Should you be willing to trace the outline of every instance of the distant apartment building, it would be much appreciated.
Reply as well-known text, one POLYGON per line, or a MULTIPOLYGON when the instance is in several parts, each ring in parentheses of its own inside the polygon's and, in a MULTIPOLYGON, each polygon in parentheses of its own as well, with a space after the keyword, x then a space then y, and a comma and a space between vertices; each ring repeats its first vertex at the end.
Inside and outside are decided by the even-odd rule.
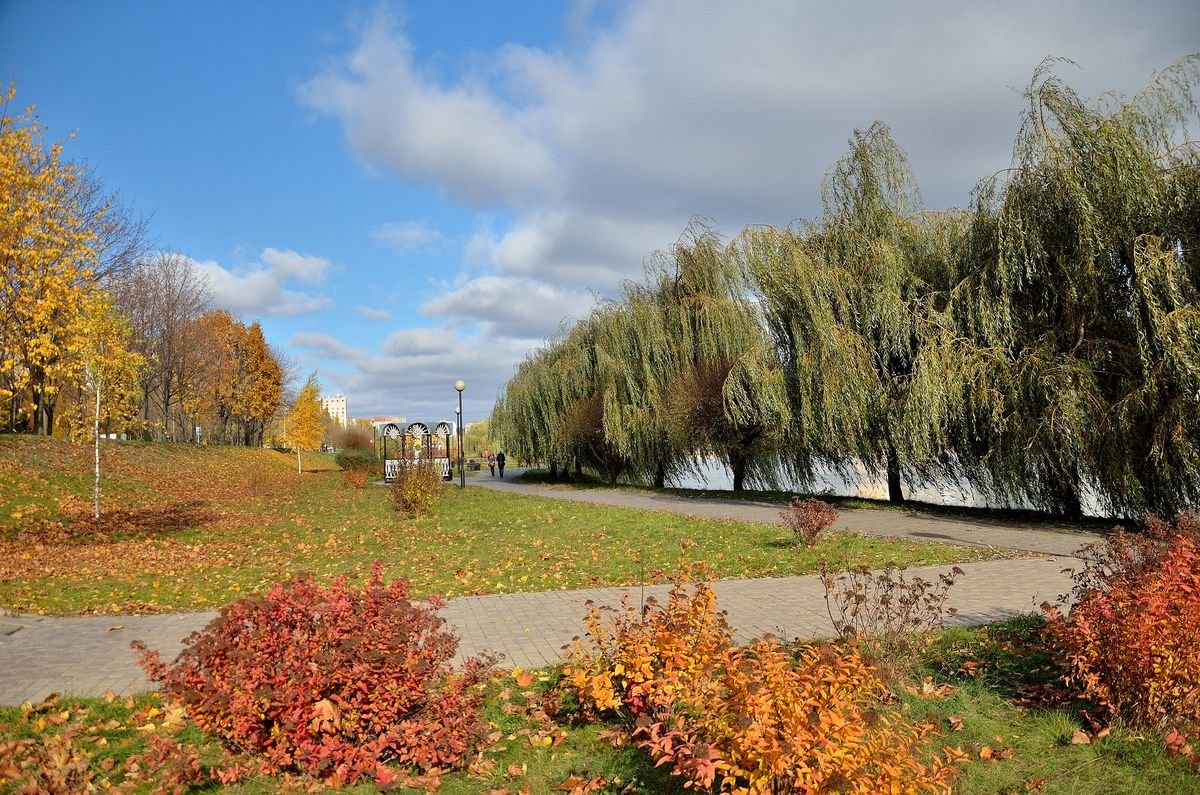
POLYGON ((322 405, 325 411, 336 421, 343 427, 346 427, 348 422, 347 407, 347 401, 345 395, 340 394, 328 397, 321 398, 322 405))

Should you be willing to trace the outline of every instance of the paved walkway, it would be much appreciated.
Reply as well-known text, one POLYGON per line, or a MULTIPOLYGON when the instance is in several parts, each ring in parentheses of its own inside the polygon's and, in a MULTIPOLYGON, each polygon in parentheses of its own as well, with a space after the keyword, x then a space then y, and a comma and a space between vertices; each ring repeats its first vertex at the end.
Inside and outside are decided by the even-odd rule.
MULTIPOLYGON (((1099 539, 1101 535, 1070 528, 1038 524, 934 515, 915 510, 854 509, 842 508, 835 527, 864 535, 900 537, 965 545, 1013 549, 1058 556, 1074 556, 1080 547, 1099 539)), ((469 481, 471 485, 564 500, 774 524, 778 523, 782 505, 768 502, 681 497, 658 493, 596 488, 578 489, 567 486, 539 486, 516 483, 511 479, 525 470, 517 469, 507 471, 504 480, 481 473, 469 481)))
MULTIPOLYGON (((0 615, 0 705, 40 699, 53 692, 75 695, 100 695, 109 690, 122 694, 147 688, 128 645, 137 638, 169 658, 180 651, 184 637, 208 624, 215 612, 159 615, 52 618, 0 615)), ((1070 578, 1061 570, 1079 564, 1071 555, 1093 536, 881 511, 844 511, 838 524, 858 532, 1024 549, 1043 556, 961 565, 968 574, 952 589, 949 604, 959 610, 956 623, 979 624, 1026 612, 1070 590, 1070 578)), ((553 664, 573 637, 581 633, 586 601, 618 607, 626 594, 636 603, 647 597, 665 598, 667 586, 648 586, 457 598, 442 611, 448 625, 462 637, 460 656, 494 650, 504 655, 503 665, 531 668, 553 664)), ((721 581, 713 585, 740 641, 770 632, 786 638, 828 637, 833 631, 818 577, 816 576, 721 581)), ((578 491, 516 485, 482 476, 470 485, 508 489, 551 497, 761 521, 777 521, 779 505, 688 499, 601 490, 578 491)), ((910 569, 909 575, 932 580, 949 566, 910 569)))

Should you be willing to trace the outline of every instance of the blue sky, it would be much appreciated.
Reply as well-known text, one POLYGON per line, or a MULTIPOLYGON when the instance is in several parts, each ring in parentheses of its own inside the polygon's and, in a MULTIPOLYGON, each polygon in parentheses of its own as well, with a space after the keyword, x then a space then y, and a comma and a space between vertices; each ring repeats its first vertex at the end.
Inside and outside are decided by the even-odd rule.
POLYGON ((784 224, 819 214, 820 179, 854 130, 884 119, 909 154, 929 207, 962 205, 977 179, 1007 166, 1022 107, 1021 92, 1041 58, 1052 54, 1077 61, 1061 73, 1083 93, 1136 91, 1158 69, 1200 48, 1200 3, 1059 2, 1051 4, 724 2, 653 0, 638 2, 88 2, 0 0, 0 81, 16 81, 19 105, 35 104, 53 139, 77 133, 66 154, 90 162, 124 201, 148 216, 157 246, 185 254, 207 273, 215 302, 261 324, 272 343, 287 347, 305 372, 316 369, 327 392, 345 392, 352 417, 394 413, 432 422, 452 416, 454 379, 467 380, 466 418, 485 417, 514 365, 560 326, 641 274, 643 257, 674 242, 692 214, 709 215, 730 235, 748 223, 784 224))

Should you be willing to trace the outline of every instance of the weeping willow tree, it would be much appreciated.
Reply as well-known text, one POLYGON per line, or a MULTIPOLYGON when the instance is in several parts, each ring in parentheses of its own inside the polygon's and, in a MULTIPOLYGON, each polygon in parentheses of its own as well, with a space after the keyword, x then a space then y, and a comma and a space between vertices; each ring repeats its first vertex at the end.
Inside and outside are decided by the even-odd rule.
POLYGON ((980 387, 995 396, 995 406, 976 405, 969 422, 974 438, 963 440, 959 453, 978 481, 1009 497, 1065 514, 1079 515, 1084 491, 1093 488, 1109 512, 1131 514, 1152 510, 1169 514, 1197 503, 1200 492, 1200 319, 1197 302, 1200 273, 1196 248, 1200 226, 1200 165, 1196 143, 1185 138, 1196 117, 1195 88, 1200 77, 1200 56, 1191 56, 1171 66, 1130 101, 1109 94, 1090 104, 1055 75, 1056 61, 1044 61, 1027 88, 1028 107, 1015 145, 1013 169, 981 185, 964 260, 973 274, 958 293, 957 321, 980 350, 998 351, 981 374, 980 387))
MULTIPOLYGON (((737 260, 706 220, 696 218, 671 250, 657 253, 648 260, 644 283, 626 284, 625 301, 634 315, 644 318, 642 344, 650 356, 644 371, 648 412, 655 418, 655 434, 665 433, 668 464, 714 456, 727 463, 735 491, 743 490, 748 479, 772 483, 777 466, 777 449, 784 437, 789 417, 781 370, 756 308, 751 302, 737 260)), ((662 435, 646 438, 662 450, 662 435)))
POLYGON ((620 301, 603 305, 590 317, 592 333, 599 351, 597 383, 603 385, 602 402, 605 436, 626 462, 629 477, 663 488, 669 478, 683 474, 691 467, 686 452, 673 444, 668 421, 668 408, 662 375, 671 370, 671 349, 664 344, 664 316, 656 305, 638 301, 620 301))
POLYGON ((945 454, 947 437, 957 422, 955 391, 963 386, 954 367, 955 347, 944 316, 956 275, 953 252, 964 227, 958 215, 920 212, 920 197, 905 156, 884 124, 877 122, 865 132, 855 130, 848 153, 828 172, 822 190, 823 218, 795 229, 747 228, 736 242, 736 249, 761 298, 768 329, 782 359, 794 441, 791 462, 795 476, 810 481, 818 464, 829 465, 849 476, 862 465, 870 474, 886 476, 890 500, 903 501, 902 482, 954 471, 945 454))
POLYGON ((629 468, 630 461, 605 434, 605 395, 612 389, 606 380, 618 376, 622 368, 597 342, 595 328, 604 311, 598 309, 526 359, 506 386, 493 414, 497 434, 506 446, 527 460, 547 462, 556 476, 560 466, 574 464, 578 476, 585 466, 599 472, 612 483, 629 468))

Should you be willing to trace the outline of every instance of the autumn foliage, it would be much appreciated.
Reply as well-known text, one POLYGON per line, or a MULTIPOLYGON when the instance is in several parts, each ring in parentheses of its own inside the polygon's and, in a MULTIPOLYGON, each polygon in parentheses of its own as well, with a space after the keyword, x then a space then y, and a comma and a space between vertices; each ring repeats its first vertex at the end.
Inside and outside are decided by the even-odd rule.
POLYGON ((954 769, 945 758, 926 759, 924 744, 932 729, 884 707, 888 692, 872 668, 851 647, 809 646, 795 652, 772 639, 759 640, 744 648, 737 648, 711 588, 700 584, 693 589, 674 587, 666 605, 650 604, 642 614, 632 606, 610 615, 593 607, 586 618, 587 637, 572 646, 563 679, 586 711, 616 713, 632 723, 634 740, 661 766, 666 765, 690 787, 737 793, 796 792, 948 792, 954 769))
POLYGON ((414 519, 418 518, 430 508, 441 495, 443 488, 442 474, 431 463, 417 462, 408 462, 398 469, 391 488, 394 502, 397 512, 404 517, 414 519))
POLYGON ((1194 515, 1183 515, 1172 533, 1163 533, 1172 527, 1156 520, 1150 523, 1149 534, 1140 537, 1116 536, 1091 554, 1087 568, 1077 576, 1076 603, 1067 617, 1054 607, 1045 606, 1049 621, 1046 631, 1066 656, 1069 683, 1110 714, 1137 725, 1179 728, 1193 734, 1200 728, 1200 544, 1195 531, 1200 526, 1194 515))
POLYGON ((795 535, 797 542, 805 546, 811 546, 815 544, 820 533, 832 526, 839 514, 835 507, 823 501, 812 498, 802 499, 796 496, 780 515, 783 525, 795 535))
POLYGON ((443 604, 437 597, 421 604, 410 601, 407 582, 399 578, 384 585, 379 563, 361 590, 350 587, 343 576, 323 588, 306 574, 276 585, 264 596, 232 603, 205 630, 189 639, 187 647, 173 663, 165 664, 156 653, 136 644, 144 669, 185 707, 197 726, 233 747, 261 754, 272 770, 304 772, 335 784, 370 778, 383 785, 395 776, 386 763, 427 770, 454 766, 470 751, 479 731, 480 682, 493 661, 489 659, 468 659, 461 674, 449 670, 458 640, 446 631, 436 612, 443 604))

